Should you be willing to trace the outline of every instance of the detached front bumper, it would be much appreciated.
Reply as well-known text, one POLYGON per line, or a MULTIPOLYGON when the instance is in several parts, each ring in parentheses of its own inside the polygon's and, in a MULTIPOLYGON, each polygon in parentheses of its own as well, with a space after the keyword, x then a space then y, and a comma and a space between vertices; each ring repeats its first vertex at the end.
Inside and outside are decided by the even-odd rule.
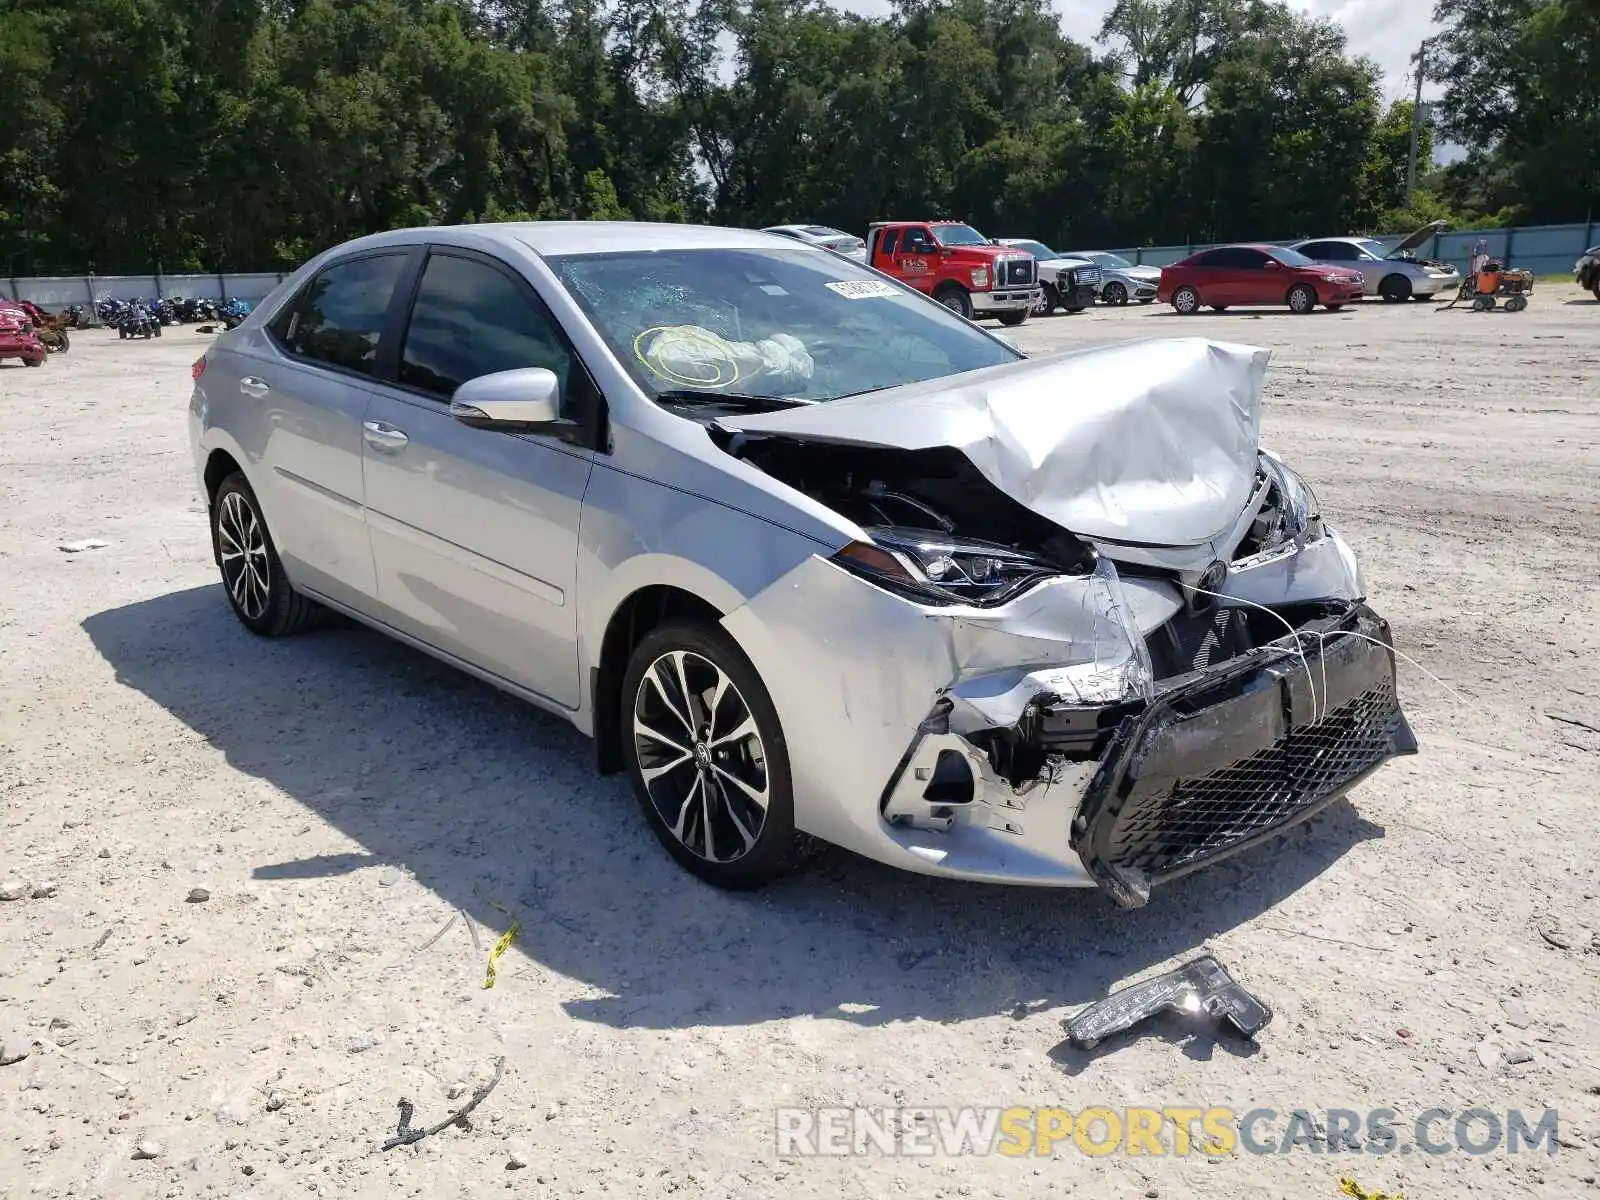
POLYGON ((885 792, 880 810, 904 846, 951 873, 991 879, 1005 876, 981 866, 1002 840, 1007 875, 1020 882, 1094 883, 1125 907, 1143 905, 1152 887, 1246 849, 1315 814, 1390 758, 1416 752, 1416 742, 1399 705, 1388 625, 1362 603, 1337 604, 1288 635, 1206 668, 1165 681, 1153 698, 1086 706, 1039 695, 1012 728, 962 736, 952 731, 948 709, 930 714, 885 792), (1046 762, 1045 782, 1018 789, 1001 774, 1004 757, 1046 762))
MULTIPOLYGON (((1249 847, 1316 813, 1392 757, 1417 752, 1417 743, 1399 705, 1389 628, 1371 609, 1357 603, 1341 613, 1310 621, 1290 636, 1170 684, 1142 712, 1123 717, 1111 733, 1073 824, 1073 844, 1096 882, 1122 906, 1142 905, 1150 888, 1249 847)), ((1042 712, 1042 736, 1066 724, 1082 713, 1042 712)))

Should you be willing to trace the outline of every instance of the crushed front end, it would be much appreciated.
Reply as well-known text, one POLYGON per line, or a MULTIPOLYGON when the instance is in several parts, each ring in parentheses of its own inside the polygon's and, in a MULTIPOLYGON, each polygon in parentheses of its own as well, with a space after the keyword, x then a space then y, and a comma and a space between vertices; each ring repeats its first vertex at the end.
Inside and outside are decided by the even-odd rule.
POLYGON ((1323 519, 1311 488, 1256 440, 1261 359, 1215 344, 1142 343, 1019 368, 1014 376, 944 395, 914 395, 922 421, 944 416, 949 443, 921 425, 889 444, 898 429, 868 407, 754 418, 720 435, 726 450, 853 522, 861 537, 790 572, 725 621, 767 680, 790 746, 798 826, 826 840, 907 869, 965 879, 1051 886, 1098 886, 1124 907, 1144 904, 1151 887, 1249 847, 1314 814, 1392 757, 1417 750, 1399 703, 1390 628, 1369 607, 1355 553, 1323 519), (1070 384, 1152 378, 1188 384, 1182 391, 1122 381, 1131 399, 1098 411, 1080 397, 1066 410, 1034 399, 1086 394, 1070 384))

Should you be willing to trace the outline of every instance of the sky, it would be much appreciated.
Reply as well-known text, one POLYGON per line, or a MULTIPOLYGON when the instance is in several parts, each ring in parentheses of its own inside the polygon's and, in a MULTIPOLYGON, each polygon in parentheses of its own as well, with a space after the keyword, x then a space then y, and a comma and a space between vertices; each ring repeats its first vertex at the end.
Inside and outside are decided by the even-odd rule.
MULTIPOLYGON (((1393 99, 1411 94, 1410 60, 1422 39, 1439 30, 1432 18, 1433 0, 1289 0, 1290 6, 1317 16, 1332 17, 1346 28, 1352 53, 1373 58, 1383 69, 1386 98, 1393 99)), ((1065 32, 1076 40, 1092 45, 1106 12, 1112 7, 1113 0, 1053 0, 1065 32)), ((838 7, 868 15, 882 15, 888 11, 887 0, 832 0, 838 7)), ((1425 98, 1435 98, 1438 88, 1425 88, 1425 98)))

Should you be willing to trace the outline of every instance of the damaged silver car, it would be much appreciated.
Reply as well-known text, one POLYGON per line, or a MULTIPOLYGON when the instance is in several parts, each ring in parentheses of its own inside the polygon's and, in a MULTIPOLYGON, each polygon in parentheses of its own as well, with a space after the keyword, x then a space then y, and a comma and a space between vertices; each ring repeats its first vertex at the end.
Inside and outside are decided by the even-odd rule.
POLYGON ((1389 628, 1367 607, 1359 565, 1298 474, 1258 445, 1265 351, 1198 339, 1133 342, 1034 360, 912 290, 841 257, 763 233, 673 226, 571 222, 399 230, 343 245, 308 263, 195 363, 190 432, 227 602, 253 633, 285 635, 334 608, 567 718, 595 739, 602 770, 627 770, 646 821, 679 863, 719 886, 756 886, 788 869, 813 837, 916 872, 1019 884, 1102 887, 1119 905, 1143 904, 1151 887, 1269 837, 1318 810, 1392 756, 1416 749, 1397 697, 1389 628))

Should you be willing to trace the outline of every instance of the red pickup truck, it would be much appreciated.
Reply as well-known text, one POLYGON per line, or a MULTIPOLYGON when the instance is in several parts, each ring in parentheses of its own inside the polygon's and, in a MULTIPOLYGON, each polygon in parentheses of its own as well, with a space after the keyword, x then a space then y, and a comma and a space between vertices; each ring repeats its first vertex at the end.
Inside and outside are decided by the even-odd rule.
POLYGON ((970 319, 996 317, 1007 326, 1021 325, 1039 299, 1037 264, 1031 255, 1003 246, 992 245, 977 231, 963 223, 948 221, 873 223, 866 238, 869 265, 927 294, 955 312, 970 319))

